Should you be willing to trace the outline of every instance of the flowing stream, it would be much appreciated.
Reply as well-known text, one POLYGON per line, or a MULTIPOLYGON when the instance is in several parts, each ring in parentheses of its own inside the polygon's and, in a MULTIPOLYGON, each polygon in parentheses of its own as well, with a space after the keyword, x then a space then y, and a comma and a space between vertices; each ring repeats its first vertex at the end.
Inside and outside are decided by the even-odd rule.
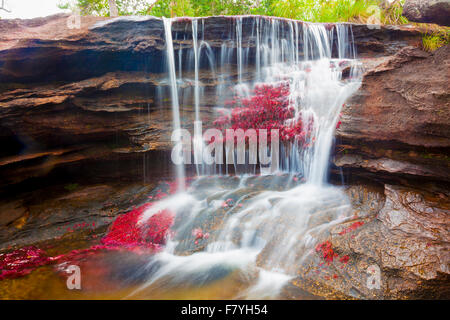
MULTIPOLYGON (((208 71, 217 82, 215 112, 228 114, 232 111, 224 105, 225 96, 231 100, 233 94, 248 99, 259 85, 289 85, 288 104, 294 113, 284 123, 289 129, 301 122, 308 132, 301 142, 297 136, 281 143, 279 153, 267 150, 276 166, 268 170, 259 164, 233 165, 235 174, 231 175, 221 166, 202 163, 196 165, 197 176, 188 188, 184 189, 185 170, 181 164, 177 166, 179 189, 177 193, 159 202, 145 211, 139 223, 143 223, 163 209, 176 214, 172 232, 163 251, 154 255, 144 268, 145 282, 129 296, 159 287, 203 286, 231 275, 246 283, 236 294, 235 298, 276 298, 284 286, 295 277, 297 268, 313 250, 317 242, 317 235, 325 231, 332 225, 346 221, 350 212, 350 202, 340 188, 327 184, 328 165, 335 131, 343 104, 359 88, 361 80, 351 27, 344 24, 331 26, 257 17, 253 21, 250 38, 255 46, 248 46, 248 35, 244 35, 244 17, 236 17, 232 31, 219 50, 213 50, 203 36, 207 31, 201 18, 192 20, 193 49, 178 50, 178 79, 170 19, 164 19, 167 53, 167 71, 171 87, 174 130, 181 128, 178 83, 185 83, 183 68, 194 71, 195 129, 201 133, 201 109, 204 93, 201 72, 208 71), (233 79, 233 75, 237 75, 234 82, 225 79, 233 79)), ((194 134, 194 157, 198 158, 205 143, 199 134, 194 134)))

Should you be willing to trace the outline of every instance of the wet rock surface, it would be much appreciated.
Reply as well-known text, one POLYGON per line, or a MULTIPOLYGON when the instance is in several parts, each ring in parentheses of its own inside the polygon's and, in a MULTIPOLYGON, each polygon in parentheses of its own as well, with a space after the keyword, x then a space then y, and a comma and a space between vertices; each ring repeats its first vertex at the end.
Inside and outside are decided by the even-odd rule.
POLYGON ((374 189, 359 185, 348 188, 347 192, 351 199, 354 212, 354 219, 344 224, 338 225, 331 229, 329 234, 321 239, 319 243, 330 243, 330 259, 325 261, 322 251, 315 249, 310 254, 305 264, 299 269, 299 276, 291 282, 302 289, 320 296, 331 298, 361 299, 448 299, 450 294, 449 279, 450 275, 449 262, 449 205, 448 198, 438 194, 434 194, 408 188, 390 185, 386 185, 382 193, 379 187, 374 189))
POLYGON ((10 248, 18 247, 52 239, 60 239, 64 237, 69 237, 73 234, 81 234, 85 236, 98 233, 105 230, 117 216, 131 210, 135 206, 148 200, 148 196, 155 187, 154 183, 145 185, 137 183, 120 185, 121 184, 112 184, 84 185, 72 184, 61 186, 44 187, 40 190, 20 195, 17 200, 2 200, 0 207, 0 251, 10 248))
MULTIPOLYGON (((0 172, 3 186, 19 183, 33 177, 44 176, 56 168, 65 168, 79 164, 129 160, 140 161, 153 158, 151 151, 171 150, 171 104, 168 85, 163 76, 165 49, 163 22, 156 18, 115 18, 81 17, 80 28, 69 28, 70 15, 56 15, 32 20, 1 20, 0 25, 5 29, 0 42, 0 140, 4 146, 0 154, 0 172)), ((448 46, 433 54, 428 54, 415 47, 420 44, 422 30, 409 26, 383 26, 378 29, 360 25, 352 25, 355 44, 366 70, 363 86, 357 95, 343 108, 342 125, 337 134, 337 165, 355 171, 392 173, 390 162, 404 162, 395 173, 447 180, 449 131, 447 82, 448 46), (364 147, 366 145, 376 145, 376 154, 364 147)), ((230 17, 214 17, 203 20, 206 32, 202 35, 214 51, 219 50, 223 43, 233 47, 235 41, 228 41, 237 21, 230 17)), ((216 98, 217 80, 211 72, 205 70, 208 65, 201 63, 200 81, 204 95, 201 108, 203 121, 208 123, 212 104, 216 98)), ((178 84, 185 94, 181 113, 183 126, 190 130, 194 115, 193 80, 178 84)), ((175 50, 192 47, 191 23, 189 19, 181 19, 173 23, 175 50)), ((245 16, 242 20, 243 35, 242 46, 250 49, 248 69, 252 69, 255 44, 252 34, 254 18, 245 16)), ((193 70, 183 70, 183 79, 194 79, 193 70)), ((225 82, 234 82, 238 74, 231 72, 225 82)), ((243 69, 244 79, 250 75, 243 69)))
MULTIPOLYGON (((74 81, 99 76, 108 72, 121 71, 129 72, 133 71, 162 72, 164 65, 160 62, 164 57, 165 44, 163 23, 160 18, 150 17, 121 17, 112 19, 99 17, 80 17, 80 28, 69 28, 71 16, 64 14, 29 20, 1 20, 0 27, 5 30, 0 39, 0 79, 6 83, 37 83, 45 77, 46 81, 74 81)), ((377 28, 354 24, 353 31, 357 48, 361 54, 382 55, 387 52, 391 54, 408 44, 419 43, 421 29, 397 26, 384 26, 377 28)), ((235 17, 218 17, 205 18, 202 23, 206 31, 204 37, 215 51, 225 42, 229 46, 234 47, 233 42, 226 42, 232 39, 236 23, 235 17)), ((179 19, 172 24, 172 30, 176 35, 173 40, 175 50, 192 47, 191 19, 179 19)), ((255 22, 254 16, 242 17, 242 46, 255 48, 256 44, 251 32, 255 22)))

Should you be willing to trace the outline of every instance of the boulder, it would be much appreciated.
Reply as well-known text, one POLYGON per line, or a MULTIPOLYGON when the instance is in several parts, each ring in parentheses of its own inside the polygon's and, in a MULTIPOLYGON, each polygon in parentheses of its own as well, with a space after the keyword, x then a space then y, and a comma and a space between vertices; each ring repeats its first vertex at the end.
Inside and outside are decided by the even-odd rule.
POLYGON ((450 26, 450 0, 406 0, 403 9, 403 15, 411 21, 415 22, 426 23, 433 23, 438 24, 444 26, 450 26))
POLYGON ((420 190, 391 185, 384 185, 384 192, 362 185, 355 185, 348 188, 347 192, 352 200, 354 220, 331 228, 330 233, 322 238, 319 242, 329 244, 331 250, 335 255, 333 259, 325 261, 320 251, 316 250, 305 259, 305 263, 298 269, 298 276, 291 282, 294 286, 317 295, 329 298, 352 299, 447 299, 450 295, 450 269, 448 264, 450 243, 449 224, 449 197, 438 193, 425 193, 420 190))

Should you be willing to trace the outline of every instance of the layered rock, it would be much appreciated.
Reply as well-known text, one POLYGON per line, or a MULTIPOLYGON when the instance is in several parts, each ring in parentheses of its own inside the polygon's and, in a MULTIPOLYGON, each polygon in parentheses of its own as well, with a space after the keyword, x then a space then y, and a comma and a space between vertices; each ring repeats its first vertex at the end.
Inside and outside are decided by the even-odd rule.
MULTIPOLYGON (((2 84, 0 88, 0 140, 4 147, 1 152, 0 171, 3 176, 2 185, 14 184, 32 177, 44 176, 54 168, 72 166, 77 163, 105 161, 112 159, 142 159, 145 153, 156 150, 170 150, 171 118, 169 87, 164 74, 165 45, 163 24, 161 20, 153 17, 139 18, 124 17, 113 19, 90 17, 80 17, 80 28, 70 28, 73 17, 65 14, 30 20, 1 20, 0 25, 5 31, 0 38, 0 77, 2 84), (157 90, 161 93, 158 99, 157 90)), ((378 29, 361 25, 353 25, 352 29, 358 51, 368 67, 390 59, 399 49, 420 43, 421 31, 410 27, 382 27, 378 29)), ((231 47, 235 41, 225 41, 232 36, 236 21, 234 17, 215 17, 203 20, 207 32, 203 35, 213 50, 219 50, 224 41, 231 47)), ((207 122, 210 106, 214 104, 217 84, 211 72, 202 70, 199 76, 205 92, 202 102, 202 116, 207 122)), ((180 19, 173 23, 175 50, 192 47, 190 19, 180 19)), ((357 112, 367 108, 355 107, 355 112, 348 117, 343 117, 342 137, 352 136, 352 143, 363 138, 358 136, 354 128, 360 123, 357 112), (352 128, 347 125, 350 120, 352 128)), ((254 49, 256 45, 252 33, 254 18, 245 16, 242 20, 243 37, 242 46, 254 49)), ((183 102, 182 116, 183 126, 190 129, 193 117, 193 100, 183 102)), ((347 158, 341 165, 347 167, 361 167, 356 160, 347 158)), ((179 86, 184 90, 193 90, 193 83, 185 82, 179 86)), ((375 125, 369 125, 375 137, 380 135, 375 125)), ((361 94, 355 104, 368 103, 361 94)), ((238 75, 232 72, 226 81, 234 81, 238 75)), ((372 74, 387 76, 388 72, 373 71, 372 74)), ((189 70, 182 70, 188 79, 193 77, 189 70)), ((251 68, 253 50, 249 50, 249 63, 251 68)), ((389 135, 389 131, 382 127, 384 134, 389 135)), ((422 130, 417 127, 417 136, 422 130)), ((428 176, 429 172, 425 170, 423 175, 428 176)), ((373 90, 371 84, 366 86, 373 90)))
POLYGON ((433 54, 426 53, 417 48, 407 47, 366 71, 361 89, 346 105, 342 111, 342 124, 337 133, 339 143, 335 160, 336 165, 342 167, 360 168, 373 173, 396 176, 408 176, 412 178, 425 178, 449 181, 450 111, 448 84, 448 65, 450 61, 450 51, 448 46, 440 49, 433 54))
POLYGON ((68 239, 75 236, 79 239, 83 237, 88 237, 94 234, 103 232, 118 214, 122 214, 132 209, 135 203, 144 202, 156 184, 151 182, 144 185, 139 183, 91 184, 80 185, 75 183, 65 185, 41 186, 40 191, 22 192, 19 197, 11 195, 9 202, 1 202, 0 207, 0 251, 8 248, 22 246, 32 243, 40 243, 47 240, 59 240, 63 238, 68 239))

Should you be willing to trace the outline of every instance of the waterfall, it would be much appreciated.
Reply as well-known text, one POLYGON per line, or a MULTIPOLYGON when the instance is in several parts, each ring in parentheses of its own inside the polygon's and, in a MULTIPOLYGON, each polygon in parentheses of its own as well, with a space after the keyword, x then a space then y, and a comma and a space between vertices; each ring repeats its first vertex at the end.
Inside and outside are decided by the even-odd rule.
MULTIPOLYGON (((145 211, 140 221, 142 223, 162 210, 169 210, 176 215, 173 231, 164 250, 154 255, 146 267, 149 273, 148 281, 135 292, 154 287, 181 285, 194 281, 196 285, 205 285, 215 279, 231 275, 235 270, 245 275, 253 274, 257 280, 247 282, 247 289, 236 293, 236 298, 277 297, 285 283, 297 275, 296 269, 311 254, 319 236, 331 226, 351 218, 350 201, 340 188, 327 184, 328 166, 334 133, 342 105, 360 86, 361 80, 351 26, 345 24, 332 26, 321 24, 303 23, 298 21, 253 17, 251 40, 244 30, 248 30, 248 17, 236 17, 234 28, 219 47, 212 51, 207 39, 198 40, 198 17, 192 20, 194 87, 195 128, 199 131, 200 111, 204 95, 200 93, 204 83, 198 79, 200 71, 209 71, 213 81, 218 81, 214 111, 218 114, 231 115, 235 109, 230 110, 223 102, 228 98, 251 99, 261 85, 263 94, 270 88, 289 88, 285 97, 282 93, 276 105, 287 105, 289 117, 283 120, 282 127, 285 133, 278 152, 268 147, 263 151, 276 157, 276 170, 264 175, 256 175, 256 165, 246 164, 243 168, 234 161, 235 176, 224 175, 200 176, 201 169, 197 167, 198 177, 188 189, 165 199, 145 211), (193 236, 194 231, 206 226, 205 221, 220 221, 220 228, 208 237, 193 236), (209 63, 209 69, 201 65, 202 48, 206 49, 205 57, 209 63), (344 79, 343 70, 350 67, 350 77, 344 79), (248 47, 248 43, 254 43, 253 53, 248 47), (220 63, 215 71, 215 60, 220 63), (237 79, 231 84, 230 79, 237 79)), ((174 130, 180 127, 178 95, 171 30, 171 20, 164 19, 167 46, 168 70, 171 86, 174 130)), ((203 147, 203 143, 197 134, 194 138, 194 149, 203 147)), ((184 170, 178 167, 178 177, 184 178, 184 170)), ((263 119, 266 109, 256 114, 263 119)), ((202 19, 202 36, 206 32, 202 19)), ((247 149, 246 160, 250 157, 247 149)), ((226 153, 235 151, 226 149, 226 153)))
POLYGON ((203 141, 202 140, 202 125, 200 115, 200 96, 199 73, 199 57, 198 34, 198 20, 193 18, 192 23, 192 37, 193 41, 194 63, 194 97, 195 111, 194 134, 193 142, 194 154, 194 161, 196 168, 197 175, 201 175, 201 168, 200 164, 202 161, 203 141))
MULTIPOLYGON (((172 108, 173 126, 174 132, 181 134, 181 125, 179 107, 178 92, 175 65, 174 52, 172 36, 172 19, 163 18, 166 42, 167 63, 168 67, 168 72, 170 81, 170 85, 172 102, 172 108)), ((178 190, 184 190, 185 182, 185 177, 184 166, 181 164, 177 164, 176 168, 178 184, 178 190)), ((174 137, 176 143, 181 143, 181 138, 179 134, 174 137)))
POLYGON ((242 17, 238 17, 236 20, 236 32, 237 52, 237 62, 238 82, 240 84, 242 84, 242 79, 243 63, 242 42, 242 17))
POLYGON ((194 19, 193 21, 192 19, 192 27, 193 49, 194 53, 195 83, 195 121, 200 121, 200 109, 199 104, 200 106, 199 82, 199 60, 198 49, 199 51, 198 44, 198 20, 194 19))

